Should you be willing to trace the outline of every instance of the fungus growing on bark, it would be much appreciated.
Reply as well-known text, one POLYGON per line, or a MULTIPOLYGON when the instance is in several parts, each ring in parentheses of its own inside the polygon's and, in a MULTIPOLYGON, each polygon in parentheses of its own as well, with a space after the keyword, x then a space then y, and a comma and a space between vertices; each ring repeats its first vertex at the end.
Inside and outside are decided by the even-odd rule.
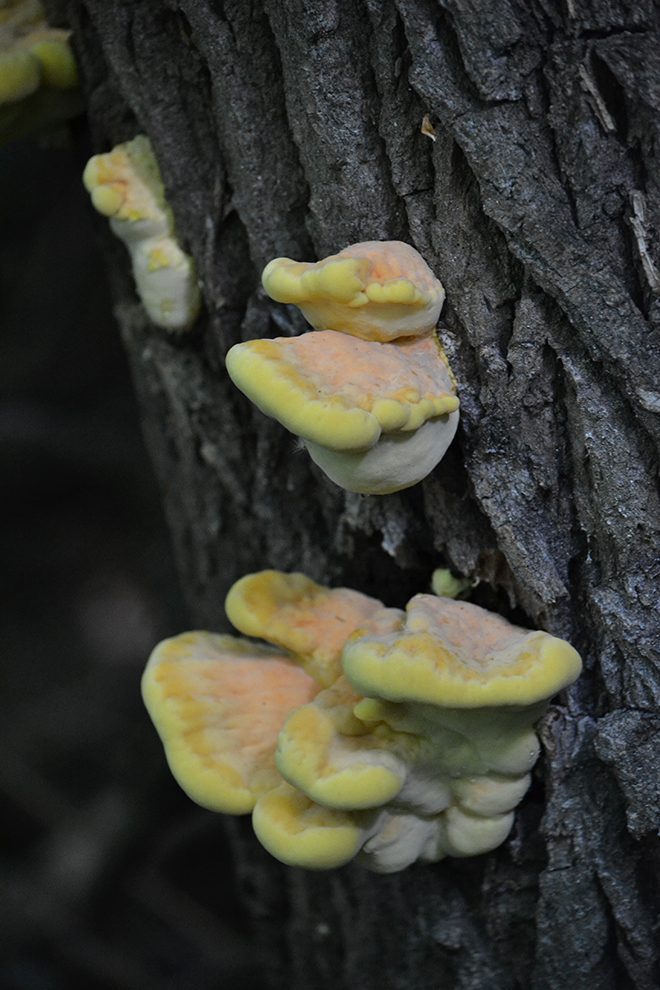
POLYGON ((279 649, 274 651, 249 641, 195 632, 165 642, 154 651, 144 678, 145 701, 163 739, 174 775, 191 796, 208 807, 232 813, 253 812, 254 831, 268 850, 286 863, 320 870, 340 865, 356 856, 377 872, 396 872, 418 859, 433 861, 448 856, 471 856, 496 848, 510 832, 514 809, 526 791, 539 748, 534 726, 552 696, 579 676, 581 659, 570 645, 546 633, 522 629, 475 605, 429 595, 415 595, 404 613, 351 590, 322 588, 302 575, 265 571, 239 580, 227 597, 227 613, 241 630, 273 641, 279 649))
POLYGON ((71 32, 48 27, 45 17, 45 9, 38 0, 10 0, 0 4, 0 104, 22 101, 42 84, 59 89, 69 89, 78 86, 78 75, 75 60, 68 42, 71 32))
POLYGON ((94 207, 102 214, 110 218, 111 229, 125 244, 131 256, 133 273, 138 294, 150 318, 155 324, 168 330, 181 331, 189 329, 197 319, 201 306, 201 295, 192 257, 183 252, 176 239, 173 214, 165 199, 165 192, 156 160, 149 139, 143 135, 139 135, 130 142, 117 146, 109 153, 92 157, 85 168, 83 182, 90 194, 94 207))
POLYGON ((302 439, 313 460, 338 486, 363 494, 384 494, 410 487, 430 473, 445 453, 458 427, 458 401, 455 382, 434 331, 444 298, 442 286, 416 251, 402 242, 365 242, 313 265, 278 258, 264 269, 263 284, 273 299, 296 303, 317 331, 297 337, 247 341, 232 347, 227 356, 227 369, 233 381, 264 413, 275 418, 302 439))
POLYGON ((418 336, 430 333, 436 326, 445 297, 443 286, 415 249, 401 241, 371 241, 351 245, 337 254, 315 263, 296 262, 287 258, 276 258, 267 265, 262 276, 262 282, 268 294, 277 301, 296 304, 314 329, 342 331, 368 341, 388 341, 406 336, 418 336))
POLYGON ((319 585, 301 573, 282 573, 272 569, 245 576, 233 585, 225 601, 226 614, 232 624, 243 634, 267 640, 296 656, 306 671, 323 687, 333 684, 341 674, 341 653, 348 637, 357 628, 386 632, 394 629, 404 613, 397 609, 386 609, 380 601, 348 588, 332 589, 319 585))
POLYGON ((312 699, 320 687, 289 657, 281 651, 234 637, 201 632, 190 632, 164 641, 153 651, 143 676, 142 687, 145 704, 164 744, 169 765, 175 778, 194 801, 215 811, 231 814, 243 814, 251 811, 258 796, 281 783, 275 767, 274 756, 278 732, 290 711, 312 699))
MULTIPOLYGON (((283 777, 315 803, 349 815, 342 827, 350 823, 360 831, 360 858, 380 873, 398 870, 419 858, 429 860, 483 853, 501 844, 511 830, 514 810, 528 788, 539 747, 534 727, 553 695, 576 679, 581 669, 580 657, 570 645, 544 632, 524 630, 475 605, 420 594, 409 602, 406 619, 394 630, 381 633, 359 628, 350 636, 341 656, 345 676, 290 715, 279 735, 276 764, 283 777)), ((290 851, 294 841, 290 836, 285 847, 290 851)))
POLYGON ((44 6, 37 0, 4 0, 0 5, 0 140, 5 141, 61 123, 82 110, 82 100, 79 93, 72 94, 79 82, 76 63, 69 43, 70 31, 48 27, 44 6))

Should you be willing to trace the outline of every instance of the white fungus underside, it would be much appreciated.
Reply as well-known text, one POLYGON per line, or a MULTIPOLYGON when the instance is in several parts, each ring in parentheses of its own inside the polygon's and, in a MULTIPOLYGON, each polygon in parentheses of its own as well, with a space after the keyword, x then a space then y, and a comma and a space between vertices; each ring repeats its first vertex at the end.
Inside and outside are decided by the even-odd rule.
POLYGON ((433 470, 445 454, 455 434, 460 414, 456 411, 424 423, 417 431, 383 434, 374 446, 365 452, 345 452, 332 450, 305 439, 304 443, 312 459, 334 483, 347 490, 363 494, 385 494, 395 492, 415 485, 433 470))

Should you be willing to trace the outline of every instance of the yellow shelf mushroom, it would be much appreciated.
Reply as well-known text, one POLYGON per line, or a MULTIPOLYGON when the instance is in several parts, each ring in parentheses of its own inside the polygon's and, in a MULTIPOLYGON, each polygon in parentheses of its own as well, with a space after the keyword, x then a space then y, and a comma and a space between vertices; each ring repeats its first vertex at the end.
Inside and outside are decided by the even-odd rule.
POLYGON ((341 655, 348 636, 359 627, 376 632, 387 632, 395 628, 404 613, 397 609, 386 609, 380 601, 348 588, 329 589, 296 572, 287 574, 272 569, 245 576, 232 586, 225 601, 226 614, 232 624, 243 634, 267 640, 296 656, 307 672, 323 687, 331 686, 341 674, 341 655))
POLYGON ((362 829, 353 816, 324 807, 312 801, 294 787, 283 782, 277 787, 263 795, 255 805, 252 820, 256 836, 262 844, 273 856, 286 864, 315 870, 335 868, 344 865, 356 856, 363 841, 362 829))
POLYGON ((97 211, 110 219, 111 230, 125 243, 131 257, 133 273, 138 294, 150 318, 156 325, 172 331, 185 331, 195 323, 201 308, 201 294, 192 257, 182 250, 176 238, 173 214, 166 201, 164 187, 150 141, 145 135, 139 135, 131 141, 116 147, 110 152, 92 157, 84 170, 83 182, 97 211))
POLYGON ((49 27, 46 21, 46 12, 39 0, 0 0, 0 104, 22 101, 42 84, 59 89, 68 89, 76 87, 79 81, 75 60, 68 41, 71 32, 49 27))
POLYGON ((241 578, 227 596, 227 613, 239 630, 276 644, 273 649, 244 639, 196 632, 165 641, 153 653, 142 680, 145 702, 162 738, 173 773, 191 797, 208 807, 233 814, 252 812, 255 831, 262 844, 282 862, 313 869, 333 868, 356 857, 378 872, 394 872, 418 860, 436 861, 446 856, 471 856, 497 848, 510 832, 515 808, 527 790, 539 747, 534 727, 552 696, 578 678, 582 661, 570 644, 541 631, 525 630, 475 605, 432 595, 416 595, 403 612, 349 589, 326 589, 302 575, 266 571, 241 578))
POLYGON ((384 342, 407 336, 419 336, 432 332, 437 324, 445 297, 444 288, 416 250, 406 243, 399 241, 382 242, 372 241, 351 245, 339 253, 316 263, 300 263, 287 258, 274 259, 266 266, 261 280, 269 296, 277 301, 296 304, 313 328, 319 330, 334 330, 353 335, 367 341, 384 342))
POLYGON ((409 603, 406 616, 397 630, 377 632, 359 628, 350 636, 341 656, 344 676, 310 703, 291 713, 278 737, 277 768, 285 779, 317 803, 344 812, 383 807, 387 814, 365 827, 361 856, 376 870, 387 872, 415 860, 479 854, 502 843, 513 823, 513 811, 530 785, 530 771, 540 750, 534 727, 553 695, 574 681, 581 669, 580 657, 570 645, 544 632, 524 630, 475 605, 429 595, 417 595, 409 603), (387 843, 380 834, 386 827, 387 843))
POLYGON ((274 755, 278 732, 284 719, 292 709, 312 699, 320 687, 282 651, 233 637, 201 632, 190 632, 163 642, 153 651, 143 677, 143 695, 146 706, 165 745, 167 759, 173 774, 194 801, 215 811, 231 814, 244 814, 252 810, 258 797, 282 782, 275 768, 274 755))
POLYGON ((81 94, 75 91, 79 84, 77 66, 69 43, 70 31, 48 27, 44 5, 38 0, 0 0, 0 143, 60 124, 83 110, 81 94))
POLYGON ((412 486, 429 474, 444 455, 457 429, 459 404, 455 382, 434 331, 444 299, 443 287, 413 247, 401 242, 365 242, 313 265, 278 258, 267 266, 261 279, 267 291, 275 300, 296 303, 317 331, 297 337, 249 341, 232 347, 227 356, 227 371, 234 382, 264 413, 278 419, 287 429, 301 437, 314 462, 341 488, 367 494, 384 494, 412 486))

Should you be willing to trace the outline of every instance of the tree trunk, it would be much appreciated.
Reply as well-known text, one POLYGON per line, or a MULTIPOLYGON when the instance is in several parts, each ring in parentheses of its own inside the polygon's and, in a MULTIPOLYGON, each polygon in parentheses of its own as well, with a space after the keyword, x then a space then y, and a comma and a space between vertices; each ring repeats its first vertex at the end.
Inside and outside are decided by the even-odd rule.
POLYGON ((232 581, 266 567, 302 571, 321 583, 349 585, 401 607, 439 565, 481 580, 473 600, 569 640, 583 655, 586 671, 541 722, 544 753, 509 840, 492 854, 379 876, 353 865, 325 875, 284 868, 260 849, 246 821, 228 821, 244 896, 268 955, 273 987, 360 990, 455 988, 477 990, 650 990, 659 983, 657 921, 660 904, 660 713, 658 598, 660 509, 656 479, 660 425, 659 185, 660 11, 651 0, 438 0, 56 0, 52 19, 73 27, 97 152, 144 132, 153 142, 183 245, 196 259, 207 309, 193 332, 175 338, 150 325, 134 294, 124 247, 107 236, 119 320, 131 361, 190 609, 196 626, 227 631, 222 602, 232 581), (448 291, 439 331, 460 386, 461 426, 448 455, 424 483, 389 497, 361 497, 333 487, 279 424, 259 413, 230 382, 222 366, 227 348, 239 340, 301 332, 305 323, 291 308, 271 302, 259 287, 260 270, 274 256, 313 261, 358 240, 403 239, 419 249, 448 291), (420 130, 427 114, 435 136, 420 130))

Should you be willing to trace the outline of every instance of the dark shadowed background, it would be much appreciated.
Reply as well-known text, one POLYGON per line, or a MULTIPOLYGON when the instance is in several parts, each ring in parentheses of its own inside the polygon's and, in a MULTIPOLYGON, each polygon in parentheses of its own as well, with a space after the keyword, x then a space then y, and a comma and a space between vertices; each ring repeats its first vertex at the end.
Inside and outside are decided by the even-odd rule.
POLYGON ((192 805, 169 777, 159 742, 140 701, 139 679, 148 654, 158 640, 187 626, 156 486, 141 437, 137 409, 95 238, 92 211, 79 177, 89 152, 84 126, 77 121, 72 132, 43 145, 28 139, 0 150, 0 491, 2 524, 0 530, 1 721, 0 726, 0 987, 4 990, 163 990, 260 987, 257 969, 234 892, 232 868, 219 818, 192 805))

